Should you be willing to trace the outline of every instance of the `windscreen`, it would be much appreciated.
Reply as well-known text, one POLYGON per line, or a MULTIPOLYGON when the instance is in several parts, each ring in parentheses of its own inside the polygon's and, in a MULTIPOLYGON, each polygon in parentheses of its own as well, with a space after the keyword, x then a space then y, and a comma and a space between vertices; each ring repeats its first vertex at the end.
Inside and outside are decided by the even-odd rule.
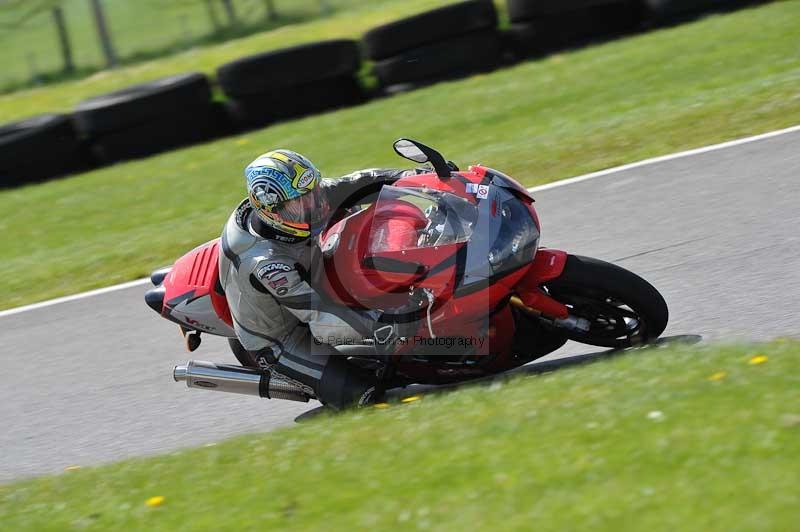
POLYGON ((415 248, 423 248, 465 242, 471 237, 478 214, 477 208, 470 202, 450 193, 425 189, 417 189, 386 186, 382 190, 375 205, 375 212, 369 238, 368 253, 377 253, 415 248))

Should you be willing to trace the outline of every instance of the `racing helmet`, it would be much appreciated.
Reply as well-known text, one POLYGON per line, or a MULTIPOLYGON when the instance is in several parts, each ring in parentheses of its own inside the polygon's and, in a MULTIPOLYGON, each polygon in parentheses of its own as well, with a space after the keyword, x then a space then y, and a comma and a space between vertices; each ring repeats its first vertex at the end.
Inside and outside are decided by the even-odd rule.
POLYGON ((279 234, 298 241, 317 234, 321 230, 330 210, 327 200, 322 193, 320 185, 321 173, 307 158, 293 151, 280 149, 268 152, 260 156, 246 167, 245 172, 249 202, 258 216, 266 225, 279 234))

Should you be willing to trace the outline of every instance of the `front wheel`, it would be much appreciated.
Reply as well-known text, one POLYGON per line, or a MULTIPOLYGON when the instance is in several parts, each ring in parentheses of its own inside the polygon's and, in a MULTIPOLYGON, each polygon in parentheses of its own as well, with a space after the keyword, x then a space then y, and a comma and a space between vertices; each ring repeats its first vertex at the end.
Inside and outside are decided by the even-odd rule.
POLYGON ((616 265, 588 257, 569 255, 564 270, 560 276, 544 285, 549 295, 569 308, 570 315, 586 320, 589 324, 588 330, 570 330, 565 332, 571 340, 597 346, 615 348, 625 348, 654 341, 665 330, 668 320, 668 308, 661 294, 649 283, 635 274, 616 265))

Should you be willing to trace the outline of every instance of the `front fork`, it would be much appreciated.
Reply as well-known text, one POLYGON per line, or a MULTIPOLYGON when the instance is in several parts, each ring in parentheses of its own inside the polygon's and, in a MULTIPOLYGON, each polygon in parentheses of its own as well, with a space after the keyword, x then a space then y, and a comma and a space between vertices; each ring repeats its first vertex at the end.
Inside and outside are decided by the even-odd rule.
POLYGON ((516 295, 511 298, 511 304, 524 312, 534 315, 548 322, 557 327, 572 330, 587 331, 590 323, 585 319, 570 315, 568 307, 550 296, 542 290, 541 286, 548 281, 558 278, 563 272, 568 254, 563 251, 544 248, 540 248, 535 255, 533 263, 527 273, 515 286, 516 295))

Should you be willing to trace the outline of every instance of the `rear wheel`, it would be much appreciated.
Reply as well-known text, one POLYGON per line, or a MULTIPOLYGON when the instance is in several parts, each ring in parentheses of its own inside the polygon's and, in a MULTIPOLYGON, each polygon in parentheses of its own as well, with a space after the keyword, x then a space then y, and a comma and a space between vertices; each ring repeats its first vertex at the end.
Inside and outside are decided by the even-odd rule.
POLYGON ((253 357, 243 346, 237 338, 229 338, 228 341, 230 348, 232 352, 242 366, 258 369, 258 365, 253 357))
POLYGON ((637 275, 618 266, 592 258, 569 255, 562 276, 545 284, 549 295, 569 307, 570 315, 588 321, 589 329, 585 331, 573 330, 564 332, 570 339, 582 343, 604 347, 625 348, 654 341, 665 330, 668 320, 668 308, 662 296, 652 285, 637 275))

